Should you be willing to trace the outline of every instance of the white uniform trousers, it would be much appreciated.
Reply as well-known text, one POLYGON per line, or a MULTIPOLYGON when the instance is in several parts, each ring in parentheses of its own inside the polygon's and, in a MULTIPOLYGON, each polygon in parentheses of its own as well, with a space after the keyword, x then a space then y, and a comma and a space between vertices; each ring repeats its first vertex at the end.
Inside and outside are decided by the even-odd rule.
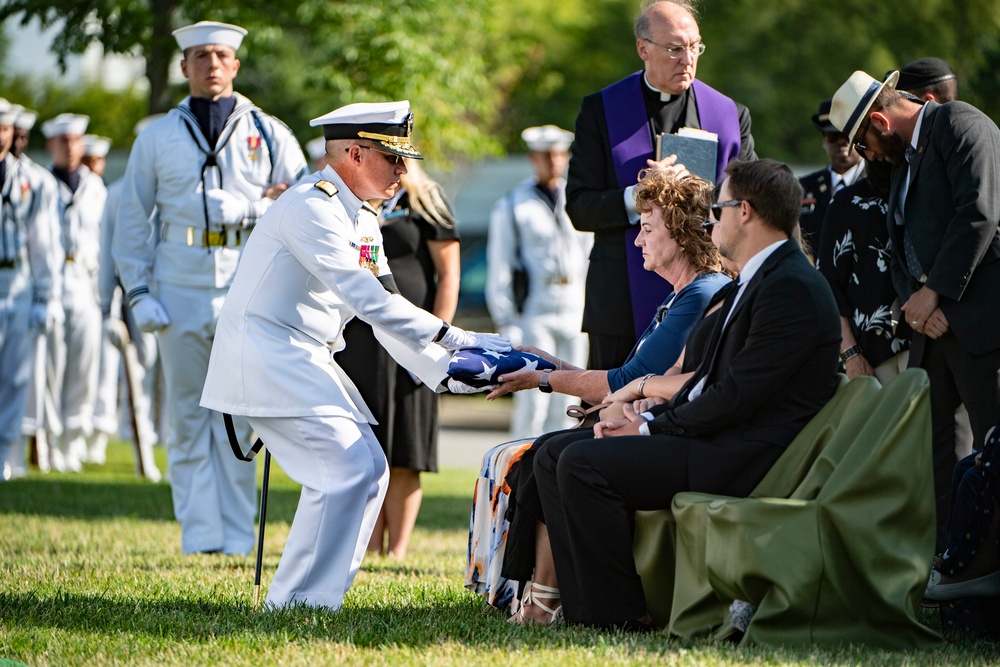
POLYGON ((118 413, 121 361, 121 354, 118 348, 111 342, 106 333, 102 333, 100 349, 100 359, 96 398, 94 406, 93 429, 110 435, 117 432, 119 424, 119 417, 118 413))
MULTIPOLYGON (((545 394, 535 389, 514 393, 514 409, 511 420, 510 439, 516 439, 532 437, 571 427, 577 422, 566 416, 566 407, 579 401, 576 397, 558 393, 545 394)), ((579 320, 568 321, 554 312, 542 315, 522 317, 518 323, 522 333, 521 344, 534 346, 546 351, 578 367, 585 367, 587 359, 587 337, 579 331, 579 320)))
MULTIPOLYGON (((0 468, 4 464, 14 442, 20 440, 22 423, 26 404, 31 366, 32 335, 29 329, 29 322, 32 297, 30 289, 14 294, 0 294, 0 468)), ((13 466, 24 467, 24 461, 11 461, 13 466)))
MULTIPOLYGON (((164 306, 171 320, 169 325, 158 333, 158 343, 166 381, 167 399, 170 405, 170 432, 167 448, 168 467, 175 515, 181 525, 183 554, 205 551, 220 551, 227 554, 250 554, 254 545, 254 522, 256 506, 255 465, 238 460, 230 447, 222 416, 199 405, 219 313, 228 288, 195 288, 160 282, 154 285, 154 295, 164 306)), ((244 419, 237 417, 234 421, 241 444, 245 449, 252 442, 250 429, 244 419)))
POLYGON ((49 340, 53 372, 49 379, 51 396, 56 402, 56 408, 61 418, 64 444, 82 436, 89 436, 91 432, 99 369, 102 333, 100 308, 90 292, 71 294, 67 285, 63 303, 64 321, 55 325, 55 334, 49 340))
POLYGON ((284 472, 302 486, 300 500, 278 568, 268 592, 266 602, 271 608, 296 603, 339 609, 360 566, 383 501, 388 483, 388 466, 383 452, 370 426, 344 417, 327 416, 273 418, 249 417, 249 421, 284 472))

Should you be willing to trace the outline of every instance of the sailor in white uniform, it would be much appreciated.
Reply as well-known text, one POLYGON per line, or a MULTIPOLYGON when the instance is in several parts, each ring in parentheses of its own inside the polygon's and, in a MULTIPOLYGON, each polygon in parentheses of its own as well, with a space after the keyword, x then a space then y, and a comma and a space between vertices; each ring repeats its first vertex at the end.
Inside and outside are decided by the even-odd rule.
POLYGON ((295 183, 263 217, 248 244, 220 318, 202 402, 208 408, 246 416, 284 472, 303 486, 299 506, 266 601, 271 608, 295 602, 337 609, 358 570, 389 482, 387 462, 370 426, 374 420, 354 386, 333 358, 344 346, 342 335, 345 324, 356 315, 369 324, 394 358, 432 387, 439 387, 452 350, 479 346, 499 353, 510 349, 507 341, 495 335, 468 332, 443 322, 396 293, 384 254, 376 212, 366 201, 390 199, 399 188, 399 177, 407 171, 402 158, 422 158, 409 141, 412 118, 407 101, 377 104, 353 104, 311 121, 325 130, 327 167, 295 183))
MULTIPOLYGON (((565 171, 574 134, 552 125, 526 128, 522 133, 535 174, 495 203, 491 214, 487 245, 488 275, 486 297, 490 314, 499 331, 517 345, 530 345, 545 350, 578 367, 585 366, 587 358, 587 338, 581 331, 588 260, 594 234, 576 231, 565 211, 565 171)), ((574 398, 562 394, 535 392, 515 393, 510 433, 511 438, 530 437, 572 426, 565 411, 574 398)))
MULTIPOLYGON (((43 234, 48 240, 49 262, 54 269, 50 301, 52 306, 47 309, 47 322, 42 326, 32 329, 32 359, 27 402, 22 428, 24 437, 23 449, 32 448, 40 470, 47 473, 51 468, 48 437, 49 423, 55 423, 57 432, 61 432, 61 425, 55 411, 55 405, 48 391, 47 377, 52 373, 49 351, 49 342, 55 334, 56 323, 63 319, 61 300, 61 271, 54 267, 62 267, 65 258, 61 242, 61 229, 58 206, 59 187, 55 178, 49 170, 31 159, 26 152, 29 145, 31 131, 37 119, 37 112, 27 109, 21 109, 14 121, 14 139, 11 151, 28 177, 33 196, 39 199, 40 214, 39 223, 49 228, 43 234)), ((13 458, 19 463, 25 458, 20 450, 13 458)), ((15 475, 21 472, 15 467, 15 475)))
POLYGON ((82 164, 84 136, 90 117, 65 112, 41 124, 46 148, 52 159, 52 171, 58 183, 60 233, 65 259, 62 267, 61 292, 64 319, 51 339, 49 352, 52 370, 48 378, 49 392, 56 405, 62 428, 62 439, 54 438, 52 451, 53 467, 80 472, 87 453, 87 441, 92 432, 94 405, 96 397, 102 335, 97 285, 100 250, 100 226, 106 198, 106 188, 102 179, 82 164))
MULTIPOLYGON (((154 121, 136 139, 128 161, 113 243, 113 254, 120 279, 138 325, 145 331, 157 330, 170 410, 170 432, 167 449, 174 513, 181 524, 181 552, 249 553, 254 545, 255 485, 254 468, 233 457, 220 416, 198 406, 218 316, 252 226, 280 193, 305 172, 305 159, 290 129, 232 90, 240 63, 235 54, 247 31, 232 25, 204 21, 173 32, 184 57, 180 65, 189 82, 190 95, 161 119, 154 121), (160 226, 156 243, 149 242, 155 233, 157 212, 160 226)), ((244 438, 249 436, 249 427, 241 419, 237 426, 244 438)))
POLYGON ((21 431, 27 397, 32 356, 33 330, 41 330, 50 319, 48 313, 56 306, 51 302, 53 275, 57 271, 50 248, 53 242, 50 235, 51 227, 43 222, 53 211, 43 211, 44 199, 20 161, 10 153, 14 134, 14 122, 20 108, 0 99, 0 243, 0 468, 0 481, 22 476, 26 473, 21 431))
MULTIPOLYGON (((121 296, 113 266, 111 246, 114 219, 108 212, 111 196, 109 187, 100 227, 101 236, 100 243, 98 292, 103 323, 97 389, 94 405, 93 424, 86 460, 90 464, 103 465, 106 461, 106 449, 109 438, 118 430, 119 379, 121 356, 118 344, 116 320, 110 316, 112 311, 120 312, 121 296)), ((109 138, 87 133, 84 137, 84 164, 95 174, 103 178, 106 160, 112 142, 109 138)))

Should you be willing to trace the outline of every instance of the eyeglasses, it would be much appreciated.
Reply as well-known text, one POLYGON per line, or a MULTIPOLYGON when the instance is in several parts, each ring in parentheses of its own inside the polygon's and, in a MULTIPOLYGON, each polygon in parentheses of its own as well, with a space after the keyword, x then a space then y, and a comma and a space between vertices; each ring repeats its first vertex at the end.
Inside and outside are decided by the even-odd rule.
MULTIPOLYGON (((371 146, 357 144, 359 148, 364 149, 371 150, 382 155, 387 162, 392 165, 395 166, 399 165, 404 158, 401 156, 383 151, 371 146)), ((349 152, 349 148, 344 150, 349 152)))
POLYGON ((710 206, 711 217, 702 224, 703 227, 707 227, 713 225, 717 222, 721 221, 721 212, 723 208, 738 206, 746 200, 741 199, 735 199, 716 203, 710 206))
POLYGON ((851 148, 856 151, 860 155, 867 160, 869 159, 867 155, 868 147, 860 142, 860 139, 864 138, 871 126, 871 121, 870 117, 867 117, 865 123, 856 136, 858 139, 851 144, 851 148))
POLYGON ((643 37, 643 40, 663 50, 670 58, 675 60, 681 58, 687 51, 694 57, 702 55, 706 48, 705 44, 700 41, 694 44, 688 45, 662 45, 657 43, 650 39, 643 37))

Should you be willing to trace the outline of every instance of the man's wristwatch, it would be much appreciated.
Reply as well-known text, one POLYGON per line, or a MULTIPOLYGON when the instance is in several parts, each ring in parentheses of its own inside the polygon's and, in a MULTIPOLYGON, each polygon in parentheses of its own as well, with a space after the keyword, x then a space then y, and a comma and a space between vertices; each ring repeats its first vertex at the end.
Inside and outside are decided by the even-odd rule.
POLYGON ((862 351, 859 345, 854 345, 844 350, 840 355, 840 360, 844 363, 855 356, 859 355, 862 351))
POLYGON ((542 370, 539 380, 538 388, 541 392, 546 393, 552 393, 553 391, 548 381, 549 375, 552 372, 551 369, 542 370))

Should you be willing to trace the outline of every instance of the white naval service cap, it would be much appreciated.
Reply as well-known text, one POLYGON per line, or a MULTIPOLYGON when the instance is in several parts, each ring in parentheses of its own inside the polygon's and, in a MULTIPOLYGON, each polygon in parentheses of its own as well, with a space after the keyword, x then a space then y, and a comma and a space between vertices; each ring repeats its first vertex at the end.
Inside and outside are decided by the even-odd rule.
POLYGON ((23 108, 18 105, 14 105, 4 98, 0 98, 0 125, 13 125, 18 114, 23 108))
POLYGON ((387 152, 407 158, 423 159, 422 155, 409 143, 413 124, 413 117, 408 100, 382 103, 356 103, 345 106, 310 121, 312 127, 322 126, 325 139, 370 139, 387 152))
POLYGON ((313 161, 320 159, 325 155, 326 149, 326 143, 327 139, 324 137, 317 137, 307 142, 305 146, 310 159, 313 161))
POLYGON ((531 151, 547 152, 552 151, 567 151, 575 138, 573 133, 553 125, 543 125, 545 126, 529 127, 522 131, 521 136, 531 151))
POLYGON ((84 148, 84 155, 89 157, 106 158, 111 146, 112 142, 110 138, 92 134, 88 134, 83 136, 84 148))
POLYGON ((18 112, 13 124, 15 128, 29 130, 33 128, 38 116, 37 112, 22 107, 18 112))
POLYGON ((42 123, 41 128, 43 136, 47 139, 64 135, 85 135, 90 118, 84 115, 69 113, 62 113, 42 123))
POLYGON ((239 26, 213 21, 203 21, 175 30, 172 33, 180 49, 184 51, 191 47, 209 44, 217 44, 232 47, 235 51, 239 48, 247 31, 239 26))

